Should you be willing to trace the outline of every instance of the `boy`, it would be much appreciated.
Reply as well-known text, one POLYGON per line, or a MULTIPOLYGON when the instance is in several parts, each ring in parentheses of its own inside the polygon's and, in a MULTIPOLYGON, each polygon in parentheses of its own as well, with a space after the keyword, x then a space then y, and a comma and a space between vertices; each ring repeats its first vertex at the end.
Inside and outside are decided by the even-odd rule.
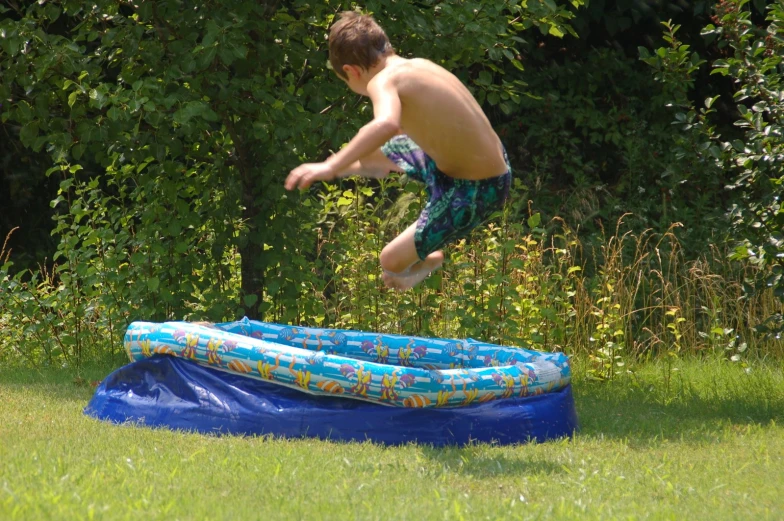
POLYGON ((442 265, 444 257, 441 247, 466 235, 502 206, 510 193, 511 171, 503 146, 477 102, 463 84, 452 74, 436 64, 424 59, 406 59, 396 55, 385 33, 372 17, 345 11, 329 31, 329 59, 333 69, 352 91, 371 98, 374 116, 345 147, 322 163, 306 163, 292 170, 285 181, 285 189, 307 188, 315 181, 327 181, 351 175, 380 178, 392 171, 403 173, 426 184, 428 201, 418 220, 385 246, 380 255, 384 282, 388 287, 403 290, 413 287, 442 265))

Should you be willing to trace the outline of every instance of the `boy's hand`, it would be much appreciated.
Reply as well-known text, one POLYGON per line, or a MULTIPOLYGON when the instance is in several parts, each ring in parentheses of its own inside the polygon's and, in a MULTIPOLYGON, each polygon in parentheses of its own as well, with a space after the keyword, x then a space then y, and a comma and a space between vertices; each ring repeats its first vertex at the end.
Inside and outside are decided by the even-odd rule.
POLYGON ((284 185, 287 190, 292 190, 296 188, 303 189, 307 189, 314 181, 331 181, 337 176, 332 167, 325 162, 321 163, 309 163, 303 164, 292 170, 289 174, 284 185))

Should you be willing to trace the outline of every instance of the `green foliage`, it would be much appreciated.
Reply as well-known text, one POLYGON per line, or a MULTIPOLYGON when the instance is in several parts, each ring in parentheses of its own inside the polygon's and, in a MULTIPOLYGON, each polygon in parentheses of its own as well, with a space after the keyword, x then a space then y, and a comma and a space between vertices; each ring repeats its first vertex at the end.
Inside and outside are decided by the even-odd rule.
MULTIPOLYGON (((125 4, 99 0, 88 5, 71 0, 0 6, 0 120, 22 145, 52 158, 48 174, 61 183, 52 205, 57 215, 54 233, 59 242, 52 269, 45 274, 23 274, 33 281, 23 288, 20 277, 9 294, 40 291, 57 296, 57 312, 71 321, 62 328, 78 331, 87 310, 108 343, 116 342, 116 335, 130 319, 230 319, 242 314, 286 322, 310 322, 325 315, 323 305, 314 295, 319 292, 319 229, 303 224, 315 217, 306 197, 283 192, 282 179, 296 161, 317 160, 347 141, 371 111, 326 72, 326 33, 336 11, 354 7, 343 3, 213 2, 186 9, 178 0, 125 4)), ((560 36, 570 31, 567 22, 582 0, 571 0, 569 10, 554 2, 509 5, 486 1, 418 4, 368 5, 368 9, 384 12, 383 24, 405 52, 425 56, 457 69, 482 99, 508 110, 519 100, 520 79, 503 80, 504 63, 521 70, 515 50, 519 33, 530 28, 560 36)), ((29 313, 50 315, 48 304, 29 313)))
POLYGON ((519 73, 523 70, 521 47, 527 43, 523 36, 526 31, 536 29, 541 35, 550 35, 560 38, 567 34, 576 35, 569 23, 574 17, 573 9, 586 5, 584 0, 507 3, 478 0, 462 2, 439 2, 431 1, 414 3, 402 2, 389 3, 368 2, 367 9, 384 18, 383 24, 388 33, 395 36, 399 53, 405 56, 414 55, 428 58, 454 72, 469 86, 480 103, 499 108, 506 115, 518 112, 526 84, 519 73))
MULTIPOLYGON (((103 261, 104 247, 111 248, 113 264, 95 267, 112 288, 123 303, 121 313, 160 319, 189 316, 194 312, 212 320, 237 316, 237 286, 231 287, 230 266, 238 250, 246 254, 240 268, 245 272, 243 304, 253 306, 266 289, 265 278, 283 273, 296 288, 299 275, 281 267, 302 256, 290 254, 293 238, 292 205, 283 200, 280 180, 292 152, 279 144, 295 140, 308 144, 303 151, 315 155, 319 145, 303 139, 311 122, 303 117, 291 124, 306 102, 319 112, 327 106, 321 90, 300 91, 313 41, 308 34, 322 30, 326 21, 280 23, 287 13, 252 2, 212 9, 208 21, 200 9, 181 11, 179 2, 144 2, 134 7, 99 1, 90 11, 75 2, 29 6, 18 23, 5 19, 2 97, 10 100, 1 117, 19 123, 21 143, 36 150, 46 147, 58 166, 51 171, 62 175, 61 193, 55 203, 61 210, 55 233, 62 236, 58 257, 88 256, 74 263, 103 261), (64 37, 49 29, 56 23, 68 28, 64 37), (16 44, 25 41, 24 53, 16 44)), ((297 290, 287 298, 296 302, 297 290)))
MULTIPOLYGON (((523 99, 521 115, 500 127, 514 160, 515 168, 528 187, 536 208, 549 218, 559 216, 578 233, 588 249, 589 259, 600 246, 603 227, 612 225, 622 216, 631 213, 623 219, 639 233, 649 228, 664 234, 673 222, 684 223, 678 232, 693 255, 699 255, 708 243, 727 230, 726 221, 720 210, 723 198, 721 179, 712 168, 679 158, 674 148, 679 136, 672 132, 670 120, 661 109, 669 95, 650 79, 648 69, 627 59, 622 53, 608 49, 595 49, 578 58, 560 57, 543 64, 529 82, 529 95, 523 99)), ((539 64, 545 57, 535 57, 539 64)))
MULTIPOLYGON (((420 188, 391 177, 380 182, 346 180, 302 193, 286 193, 281 185, 287 171, 299 161, 321 160, 348 140, 371 113, 369 105, 350 93, 326 71, 326 32, 334 14, 352 3, 209 2, 186 10, 175 0, 123 4, 102 0, 89 4, 66 0, 0 8, 0 121, 16 142, 51 158, 48 176, 60 185, 52 204, 58 245, 53 265, 38 272, 15 272, 6 253, 0 255, 0 360, 24 358, 31 364, 78 364, 99 354, 112 355, 128 320, 231 319, 243 314, 268 320, 434 336, 470 337, 585 356, 595 379, 612 379, 630 356, 712 348, 732 359, 752 336, 741 317, 758 317, 776 307, 769 301, 780 280, 763 236, 749 243, 756 265, 716 273, 682 261, 671 221, 705 224, 724 206, 715 161, 727 161, 731 151, 711 137, 713 101, 693 114, 688 102, 689 82, 700 63, 670 34, 670 49, 655 54, 667 91, 650 84, 619 52, 596 50, 583 63, 569 57, 551 61, 523 83, 522 62, 537 53, 534 39, 572 34, 573 10, 584 2, 371 2, 366 9, 375 12, 401 54, 428 57, 455 71, 497 119, 518 171, 512 204, 492 223, 450 249, 445 267, 412 292, 386 292, 379 278, 378 255, 382 247, 416 217, 423 202, 420 188), (575 232, 616 222, 628 209, 636 212, 631 228, 594 241, 586 255, 575 232), (666 97, 685 109, 676 134, 656 113, 666 97), (773 276, 770 286, 741 302, 736 276, 755 279, 773 276), (724 281, 725 291, 712 286, 715 278, 724 281)), ((742 131, 753 138, 740 166, 731 164, 746 205, 739 205, 738 230, 779 222, 754 201, 770 202, 778 186, 753 173, 776 170, 763 151, 778 151, 780 106, 750 104, 742 131)), ((690 248, 712 235, 696 224, 680 231, 690 248)), ((775 80, 774 68, 767 68, 764 81, 775 80)))
MULTIPOLYGON (((784 75, 781 68, 784 45, 784 7, 779 3, 769 4, 764 28, 752 24, 748 0, 725 0, 716 5, 713 23, 705 27, 702 34, 718 48, 721 57, 711 61, 712 73, 731 78, 734 86, 733 103, 736 117, 741 117, 735 123, 739 133, 735 139, 724 139, 711 123, 716 97, 705 99, 705 108, 696 109, 685 96, 691 86, 691 76, 704 61, 692 54, 687 60, 688 48, 674 37, 678 27, 666 23, 668 47, 658 49, 654 57, 642 50, 642 59, 656 68, 658 80, 669 83, 677 95, 673 104, 679 108, 675 123, 687 135, 681 142, 682 154, 714 165, 715 170, 729 172, 732 176, 727 188, 734 193, 735 201, 729 212, 734 236, 741 241, 732 254, 732 259, 749 261, 760 267, 761 277, 749 280, 746 289, 749 294, 770 289, 784 303, 784 210, 781 203, 781 195, 784 190, 784 98, 781 94, 784 75)), ((758 327, 763 332, 778 333, 784 330, 784 320, 779 310, 758 327)))

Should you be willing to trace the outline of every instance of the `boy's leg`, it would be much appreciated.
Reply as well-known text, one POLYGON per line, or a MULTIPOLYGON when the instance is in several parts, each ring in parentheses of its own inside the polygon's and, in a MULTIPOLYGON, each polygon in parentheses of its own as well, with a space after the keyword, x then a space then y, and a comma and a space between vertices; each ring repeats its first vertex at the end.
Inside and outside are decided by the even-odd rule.
POLYGON ((394 289, 405 290, 411 288, 423 280, 433 271, 437 269, 442 265, 444 257, 442 251, 436 251, 428 255, 424 260, 420 260, 416 250, 414 237, 416 230, 416 223, 413 223, 382 250, 380 258, 381 266, 384 271, 383 280, 387 286, 394 289))

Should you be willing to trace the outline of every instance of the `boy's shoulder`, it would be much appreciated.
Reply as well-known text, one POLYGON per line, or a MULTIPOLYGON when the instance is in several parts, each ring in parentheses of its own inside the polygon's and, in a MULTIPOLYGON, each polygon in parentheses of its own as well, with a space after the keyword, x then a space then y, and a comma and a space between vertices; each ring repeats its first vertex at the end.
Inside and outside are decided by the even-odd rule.
POLYGON ((414 57, 410 58, 405 58, 397 56, 394 60, 388 60, 385 70, 394 71, 411 71, 416 72, 421 70, 439 66, 433 62, 425 58, 414 57))
POLYGON ((436 71, 446 71, 441 66, 425 58, 406 58, 398 57, 394 60, 389 60, 387 64, 381 72, 380 70, 380 76, 389 79, 400 79, 413 78, 417 79, 426 78, 433 78, 437 76, 436 71))

